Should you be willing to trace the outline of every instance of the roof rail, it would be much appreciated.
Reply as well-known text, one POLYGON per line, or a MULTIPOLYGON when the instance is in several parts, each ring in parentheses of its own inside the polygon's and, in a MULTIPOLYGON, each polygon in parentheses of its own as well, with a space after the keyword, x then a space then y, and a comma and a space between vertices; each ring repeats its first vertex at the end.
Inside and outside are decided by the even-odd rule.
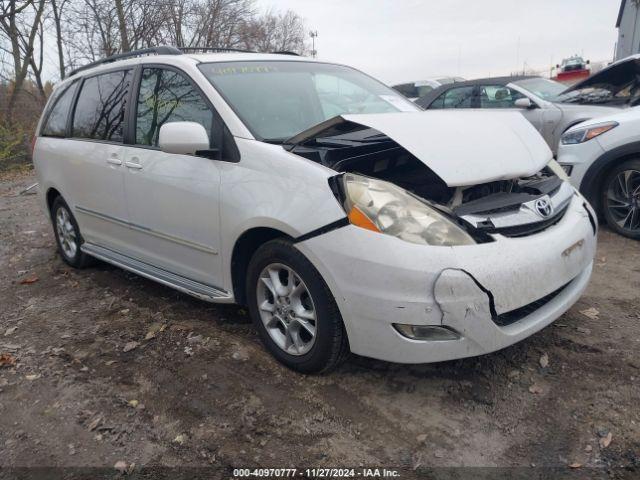
POLYGON ((186 53, 200 52, 204 53, 208 52, 217 53, 269 53, 287 55, 300 56, 296 53, 291 51, 259 52, 252 50, 242 49, 227 47, 178 47, 179 50, 186 53))
POLYGON ((116 54, 90 63, 75 69, 68 76, 72 76, 82 71, 104 64, 114 62, 120 60, 146 55, 179 55, 183 53, 180 50, 172 46, 162 45, 164 46, 153 47, 116 54))
POLYGON ((178 47, 178 50, 185 53, 199 52, 206 53, 204 52, 221 53, 259 53, 252 50, 232 48, 230 47, 208 47, 178 47))

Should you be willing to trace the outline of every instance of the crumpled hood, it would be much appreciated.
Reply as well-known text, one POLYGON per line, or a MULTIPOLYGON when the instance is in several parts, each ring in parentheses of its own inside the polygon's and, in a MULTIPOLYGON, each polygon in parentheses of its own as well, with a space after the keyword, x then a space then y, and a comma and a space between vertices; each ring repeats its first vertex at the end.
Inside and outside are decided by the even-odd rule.
MULTIPOLYGON (((541 136, 519 112, 453 111, 435 111, 374 114, 342 115, 341 119, 375 129, 384 134, 403 147, 432 170, 450 187, 472 185, 494 181, 532 175, 541 170, 552 158, 552 153, 541 136)), ((296 137, 305 138, 304 132, 296 137)), ((316 135, 319 129, 314 126, 316 135)))

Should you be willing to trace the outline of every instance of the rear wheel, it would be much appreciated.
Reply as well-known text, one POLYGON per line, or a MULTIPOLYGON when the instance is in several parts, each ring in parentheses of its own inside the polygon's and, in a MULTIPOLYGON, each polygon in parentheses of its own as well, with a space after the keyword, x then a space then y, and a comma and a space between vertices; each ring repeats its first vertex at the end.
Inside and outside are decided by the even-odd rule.
POLYGON ((610 228, 620 234, 635 239, 640 239, 640 160, 631 160, 614 167, 608 174, 603 184, 602 195, 603 203, 603 214, 610 228))
POLYGON ((62 197, 58 196, 54 201, 51 208, 51 216, 57 245, 61 256, 66 263, 75 268, 83 268, 93 263, 93 258, 82 252, 80 248, 83 242, 80 233, 78 225, 70 209, 62 197))
POLYGON ((248 269, 246 290, 250 313, 263 342, 269 351, 283 364, 302 373, 317 373, 331 370, 341 363, 348 353, 348 344, 342 321, 335 301, 322 277, 308 260, 289 241, 278 239, 266 243, 257 250, 250 262, 248 269))

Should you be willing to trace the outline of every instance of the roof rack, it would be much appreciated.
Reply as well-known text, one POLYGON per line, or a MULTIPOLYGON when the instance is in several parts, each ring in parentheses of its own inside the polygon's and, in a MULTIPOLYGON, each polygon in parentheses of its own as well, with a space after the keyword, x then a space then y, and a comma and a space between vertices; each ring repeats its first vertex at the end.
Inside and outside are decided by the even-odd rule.
POLYGON ((162 45, 164 46, 153 47, 116 54, 90 63, 75 69, 68 76, 72 76, 82 71, 104 64, 114 62, 120 60, 146 55, 179 55, 183 53, 178 49, 172 46, 162 45))
MULTIPOLYGON (((146 55, 180 55, 184 53, 202 52, 225 53, 261 53, 256 51, 224 47, 178 47, 163 45, 164 46, 153 47, 116 54, 90 63, 75 69, 68 75, 70 77, 82 71, 101 65, 129 58, 133 58, 146 55)), ((290 51, 277 51, 272 53, 277 54, 299 56, 297 53, 290 51)))
POLYGON ((178 50, 185 53, 199 52, 206 53, 204 52, 221 53, 259 53, 252 50, 232 48, 230 47, 178 47, 178 50))

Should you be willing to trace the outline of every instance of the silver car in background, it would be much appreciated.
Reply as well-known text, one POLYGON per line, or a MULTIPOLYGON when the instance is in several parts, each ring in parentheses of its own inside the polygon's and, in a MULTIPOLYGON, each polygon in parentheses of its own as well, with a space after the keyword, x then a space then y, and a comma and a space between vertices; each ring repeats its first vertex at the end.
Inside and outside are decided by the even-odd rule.
POLYGON ((539 77, 522 76, 514 77, 485 78, 445 85, 433 90, 415 102, 426 109, 472 108, 477 109, 510 109, 520 111, 525 117, 541 134, 555 155, 561 135, 573 126, 589 119, 619 111, 619 106, 613 107, 600 104, 592 98, 571 89, 567 90, 566 86, 554 81, 539 77))

